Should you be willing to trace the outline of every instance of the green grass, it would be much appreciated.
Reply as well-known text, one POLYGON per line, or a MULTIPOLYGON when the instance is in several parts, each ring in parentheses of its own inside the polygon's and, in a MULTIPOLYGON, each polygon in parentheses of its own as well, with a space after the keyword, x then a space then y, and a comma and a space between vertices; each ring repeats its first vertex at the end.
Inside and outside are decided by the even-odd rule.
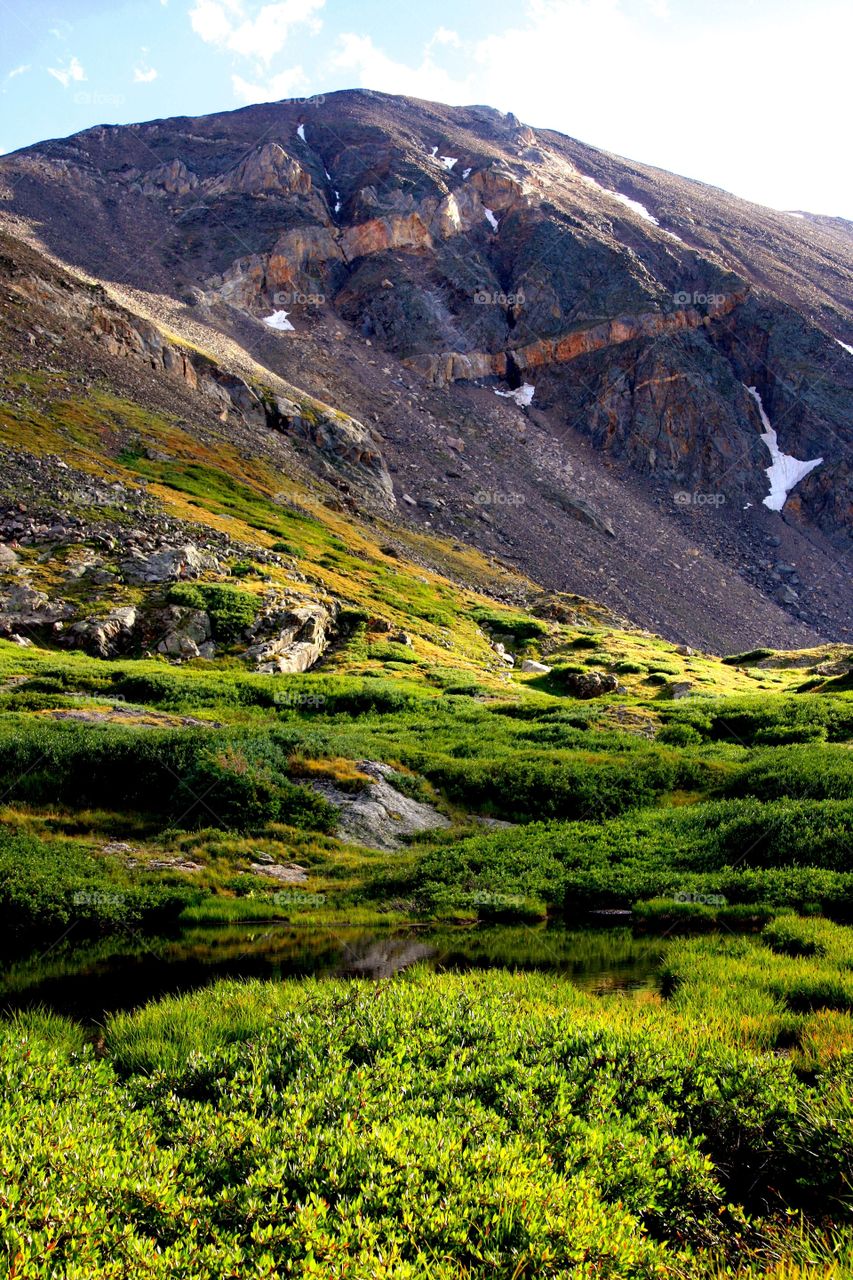
MULTIPOLYGON (((439 976, 416 971, 393 983, 319 981, 227 983, 110 1018, 96 1053, 72 1023, 34 1013, 0 1025, 0 1180, 7 1189, 0 1222, 0 1253, 15 1274, 46 1278, 61 1274, 104 1280, 130 1272, 202 1280, 231 1275, 412 1278, 596 1276, 611 1280, 662 1277, 832 1276, 831 1259, 852 1256, 849 1187, 853 1108, 850 1014, 836 1010, 786 1011, 780 994, 803 988, 797 962, 757 942, 718 938, 673 944, 664 977, 672 998, 602 1002, 553 975, 494 972, 439 976), (771 1051, 794 1044, 797 1056, 771 1051)), ((832 934, 835 971, 851 949, 847 930, 832 934)))

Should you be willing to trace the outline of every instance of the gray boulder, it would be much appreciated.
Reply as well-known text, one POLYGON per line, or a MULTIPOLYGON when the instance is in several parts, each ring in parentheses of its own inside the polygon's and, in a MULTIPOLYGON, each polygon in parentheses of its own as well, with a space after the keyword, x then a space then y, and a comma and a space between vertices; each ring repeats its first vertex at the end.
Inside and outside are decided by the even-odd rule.
POLYGON ((371 779, 363 791, 354 793, 342 790, 333 782, 318 779, 311 787, 339 808, 338 837, 349 842, 380 850, 391 851, 399 849, 407 838, 419 832, 450 827, 450 821, 432 806, 409 798, 397 790, 388 779, 394 777, 394 771, 386 764, 370 761, 358 761, 357 768, 371 779))
POLYGON ((274 607, 262 616, 246 636, 253 641, 242 656, 255 664, 256 670, 268 674, 304 672, 314 666, 328 646, 332 620, 331 612, 318 602, 294 607, 285 606, 274 607), (264 638, 254 639, 260 634, 264 638))
POLYGON ((68 633, 70 641, 97 657, 108 658, 126 649, 133 638, 133 634, 137 619, 136 609, 131 606, 117 608, 105 617, 78 621, 71 626, 68 633))

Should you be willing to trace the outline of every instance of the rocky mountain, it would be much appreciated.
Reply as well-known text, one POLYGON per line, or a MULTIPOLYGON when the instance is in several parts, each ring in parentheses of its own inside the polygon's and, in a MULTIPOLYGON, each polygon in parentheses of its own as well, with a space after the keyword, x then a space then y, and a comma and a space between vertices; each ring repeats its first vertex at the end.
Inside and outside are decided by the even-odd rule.
MULTIPOLYGON (((127 561, 178 554, 187 543, 225 563, 245 554, 245 537, 208 548, 153 507, 174 463, 222 466, 237 481, 307 494, 440 565, 451 547, 478 547, 513 600, 530 578, 550 591, 579 594, 677 641, 728 651, 758 643, 794 647, 848 636, 853 370, 853 225, 838 219, 766 210, 709 187, 612 156, 485 107, 455 108, 357 90, 310 102, 266 104, 212 116, 97 129, 25 149, 0 161, 4 236, 0 260, 1 434, 6 447, 4 535, 55 527, 64 498, 56 468, 75 466, 74 485, 123 485, 112 506, 135 515, 127 561), (92 455, 93 432, 102 444, 101 464, 92 455)), ((293 601, 269 604, 273 640, 288 629, 278 617, 293 601)), ((73 517, 97 534, 99 498, 73 517)), ((102 571, 127 576, 118 562, 102 571)))

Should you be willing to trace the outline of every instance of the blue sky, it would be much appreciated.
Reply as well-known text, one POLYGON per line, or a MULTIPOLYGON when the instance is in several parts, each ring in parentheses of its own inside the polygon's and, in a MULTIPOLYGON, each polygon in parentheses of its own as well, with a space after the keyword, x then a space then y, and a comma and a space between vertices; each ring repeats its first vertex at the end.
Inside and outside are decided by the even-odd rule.
POLYGON ((715 184, 774 207, 853 216, 853 180, 848 160, 850 55, 853 48, 853 9, 848 0, 495 0, 435 0, 422 4, 357 0, 30 0, 27 5, 0 0, 3 37, 0 55, 0 153, 100 124, 222 111, 265 100, 301 97, 358 85, 456 103, 485 103, 511 111, 531 125, 556 128, 594 145, 715 184))

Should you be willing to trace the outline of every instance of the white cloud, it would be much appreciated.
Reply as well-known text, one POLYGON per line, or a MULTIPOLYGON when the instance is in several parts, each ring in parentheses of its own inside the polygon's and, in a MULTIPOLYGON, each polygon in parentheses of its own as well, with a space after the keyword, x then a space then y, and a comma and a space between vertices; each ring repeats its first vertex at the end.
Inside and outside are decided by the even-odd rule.
POLYGON ((385 92, 457 103, 471 100, 470 80, 459 81, 432 60, 429 45, 425 50, 419 66, 411 66, 395 61, 374 44, 371 37, 344 32, 339 38, 336 47, 329 60, 330 71, 334 73, 347 73, 351 87, 373 88, 385 92))
POLYGON ((849 49, 853 43, 853 8, 836 0, 815 0, 808 14, 794 6, 774 8, 760 0, 749 6, 698 7, 651 0, 525 0, 511 25, 458 48, 452 39, 434 37, 410 63, 394 60, 369 34, 342 33, 322 69, 322 80, 456 103, 488 103, 535 126, 560 130, 594 145, 717 185, 766 205, 853 215, 848 172, 838 161, 836 136, 822 124, 848 118, 849 49), (714 111, 682 110, 685 102, 714 102, 714 111), (455 76, 443 63, 450 52, 459 71, 455 76))
POLYGON ((253 83, 237 75, 232 75, 232 88, 236 97, 247 103, 254 103, 274 101, 293 96, 296 90, 307 83, 307 77, 301 65, 283 70, 260 83, 253 83))
POLYGON ((83 67, 76 57, 72 57, 68 65, 57 68, 48 68, 48 74, 55 78, 64 88, 68 87, 70 83, 75 82, 85 81, 87 77, 83 67))
POLYGON ((158 77, 158 73, 156 69, 148 67, 138 67, 134 68, 134 75, 133 77, 134 83, 151 83, 158 77))
POLYGON ((320 30, 321 23, 316 15, 325 6, 325 0, 281 0, 277 3, 263 5, 252 17, 247 14, 243 5, 237 0, 197 0, 190 12, 190 18, 193 29, 204 41, 242 56, 255 59, 264 66, 284 47, 292 28, 305 25, 313 34, 320 30))
POLYGON ((7 81, 13 79, 31 70, 31 64, 22 64, 8 72, 6 77, 7 81))

